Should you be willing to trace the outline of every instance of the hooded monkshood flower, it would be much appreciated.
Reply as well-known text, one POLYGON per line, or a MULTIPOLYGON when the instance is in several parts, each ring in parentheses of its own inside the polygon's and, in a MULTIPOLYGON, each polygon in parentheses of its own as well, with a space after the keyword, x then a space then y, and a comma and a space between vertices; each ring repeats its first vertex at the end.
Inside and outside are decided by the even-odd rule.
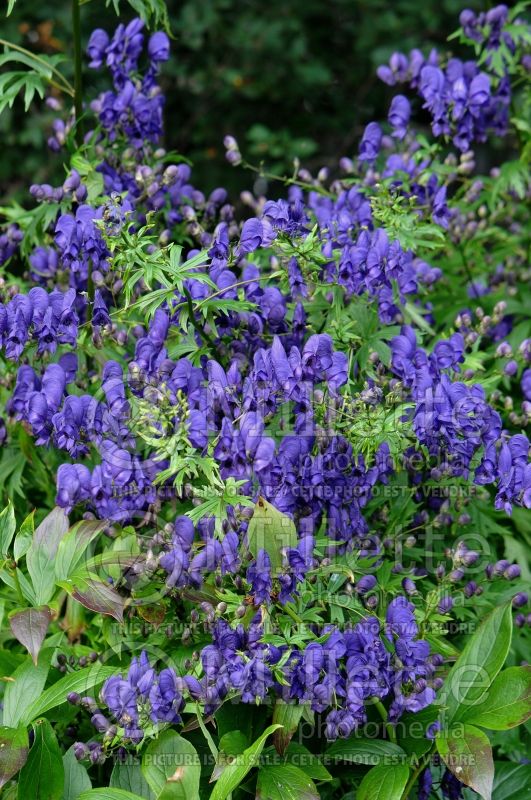
POLYGON ((411 113, 411 105, 405 96, 401 95, 397 95, 393 98, 388 115, 388 120, 393 129, 392 136, 398 139, 402 139, 405 137, 411 113))
POLYGON ((377 122, 371 122, 366 127, 361 140, 359 148, 359 160, 362 161, 371 163, 375 161, 379 153, 382 139, 382 131, 377 122))
POLYGON ((101 67, 106 54, 106 50, 109 44, 109 37, 105 30, 99 29, 95 29, 91 35, 87 47, 87 51, 90 61, 89 66, 96 69, 101 67))
POLYGON ((272 587, 271 568, 271 563, 269 555, 263 550, 259 550, 257 558, 247 569, 247 580, 251 585, 251 594, 254 596, 254 605, 267 604, 270 602, 270 595, 272 587))
POLYGON ((496 470, 497 484, 497 493, 495 503, 497 509, 503 509, 510 515, 512 508, 512 504, 516 502, 526 508, 531 508, 531 466, 529 459, 530 442, 524 434, 517 434, 502 444, 499 454, 496 470))
POLYGON ((92 317, 92 326, 111 326, 111 319, 107 307, 100 291, 95 289, 92 317))
POLYGON ((257 219, 247 219, 243 225, 238 250, 238 255, 243 255, 255 251, 262 244, 263 236, 263 226, 261 221, 257 219))
POLYGON ((170 44, 168 36, 163 32, 160 31, 153 34, 148 41, 148 54, 151 61, 155 63, 167 61, 169 57, 170 44))
POLYGON ((91 486, 91 477, 89 469, 85 466, 80 464, 63 464, 59 466, 57 474, 57 494, 56 501, 59 506, 64 508, 69 514, 73 507, 88 500, 90 496, 91 486))
POLYGON ((113 676, 106 681, 101 690, 101 699, 107 706, 116 720, 124 729, 125 735, 134 742, 140 742, 144 734, 142 725, 147 725, 149 719, 153 723, 179 723, 181 718, 179 713, 185 705, 180 689, 180 684, 173 669, 164 669, 158 674, 151 666, 147 655, 144 650, 138 659, 134 658, 125 679, 120 675, 113 676))

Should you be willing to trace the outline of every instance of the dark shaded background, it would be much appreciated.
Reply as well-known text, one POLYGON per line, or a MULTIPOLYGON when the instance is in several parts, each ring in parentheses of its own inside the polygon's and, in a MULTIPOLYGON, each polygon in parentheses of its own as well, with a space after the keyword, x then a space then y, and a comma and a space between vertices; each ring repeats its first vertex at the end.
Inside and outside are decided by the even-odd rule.
MULTIPOLYGON (((256 163, 263 158, 274 171, 290 170, 295 154, 311 169, 326 164, 336 164, 339 156, 352 154, 363 126, 371 119, 384 117, 392 91, 374 75, 377 65, 388 60, 393 50, 447 48, 446 37, 458 27, 458 17, 465 0, 280 0, 169 0, 167 4, 174 38, 171 61, 164 67, 163 84, 167 96, 166 117, 166 147, 178 150, 194 162, 195 184, 206 190, 222 184, 234 191, 250 187, 250 176, 225 164, 222 136, 229 132, 237 137, 245 154, 256 163)), ((42 106, 25 117, 20 103, 0 118, 0 181, 3 203, 6 193, 24 199, 29 182, 62 180, 61 156, 50 154, 45 144, 54 114, 42 106)), ((19 0, 11 17, 2 23, 2 36, 37 52, 71 54, 70 3, 65 0, 47 0, 41 3, 19 0)), ((106 8, 104 0, 92 0, 81 8, 84 45, 95 26, 113 30, 118 20, 112 8, 106 8)), ((85 70, 86 93, 89 99, 107 84, 103 74, 85 70)), ((121 22, 134 14, 123 0, 121 22)), ((466 5, 476 10, 490 4, 467 0, 466 5)), ((62 69, 70 73, 72 64, 66 61, 62 69)))

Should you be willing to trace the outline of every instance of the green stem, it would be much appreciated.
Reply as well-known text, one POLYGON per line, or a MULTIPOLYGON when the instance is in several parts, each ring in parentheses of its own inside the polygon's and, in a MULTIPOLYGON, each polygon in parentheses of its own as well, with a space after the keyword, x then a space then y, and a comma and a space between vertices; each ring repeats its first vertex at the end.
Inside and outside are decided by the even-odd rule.
POLYGON ((396 732, 392 724, 388 722, 388 717, 387 712, 380 700, 376 700, 375 705, 383 721, 384 721, 386 730, 390 741, 396 744, 397 742, 396 732))
POLYGON ((217 354, 216 342, 202 328, 195 318, 195 313, 192 298, 188 290, 183 287, 183 293, 186 298, 191 323, 194 328, 202 339, 208 344, 215 354, 217 354))
POLYGON ((297 624, 304 625, 304 622, 296 613, 290 606, 291 605, 287 604, 283 607, 283 611, 287 613, 297 624))
POLYGON ((408 796, 414 785, 417 779, 420 774, 430 761, 433 748, 433 745, 429 752, 428 752, 420 761, 417 767, 413 771, 409 780, 406 786, 402 795, 401 800, 408 800, 408 796))
POLYGON ((81 33, 79 0, 72 0, 72 29, 74 45, 74 104, 76 124, 76 142, 79 147, 83 141, 83 136, 81 119, 83 111, 82 100, 82 66, 81 33))
POLYGON ((268 172, 245 161, 241 161, 241 166, 244 168, 254 172, 260 176, 268 180, 282 182, 286 186, 295 185, 307 190, 317 193, 330 198, 336 198, 335 194, 325 189, 317 183, 316 185, 299 180, 292 177, 276 175, 268 172))

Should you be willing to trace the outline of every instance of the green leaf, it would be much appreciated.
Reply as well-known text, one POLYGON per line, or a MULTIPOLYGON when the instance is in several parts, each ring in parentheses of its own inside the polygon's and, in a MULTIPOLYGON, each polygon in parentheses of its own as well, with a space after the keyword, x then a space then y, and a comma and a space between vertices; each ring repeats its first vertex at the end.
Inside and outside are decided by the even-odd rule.
POLYGON ((409 775, 409 768, 404 765, 398 765, 392 766, 380 765, 372 768, 364 777, 361 782, 356 796, 357 800, 401 800, 403 792, 407 783, 409 775))
POLYGON ((9 618, 9 624, 14 636, 28 651, 32 658, 34 664, 37 664, 38 655, 47 632, 51 617, 50 609, 46 606, 39 608, 26 608, 11 614, 9 618))
POLYGON ((55 562, 55 573, 56 579, 60 581, 69 579, 72 574, 81 561, 87 548, 94 538, 99 535, 104 528, 106 523, 100 520, 84 520, 70 529, 61 540, 58 547, 55 562))
POLYGON ((256 800, 319 800, 319 794, 312 779, 299 768, 291 764, 283 765, 269 765, 259 770, 257 783, 256 800))
POLYGON ((113 788, 105 787, 87 790, 78 796, 77 800, 146 800, 138 795, 128 791, 118 788, 113 788))
POLYGON ((436 737, 437 751, 450 771, 463 783, 473 789, 485 800, 491 800, 492 789, 494 776, 494 768, 491 745, 487 736, 483 731, 468 724, 464 724, 449 730, 447 734, 436 737))
POLYGON ((148 745, 142 760, 142 774, 158 800, 195 800, 199 795, 199 785, 201 770, 200 761, 197 752, 192 744, 174 731, 168 729, 148 745))
POLYGON ((47 516, 35 531, 31 545, 26 555, 26 562, 35 593, 37 605, 46 605, 51 599, 55 590, 54 578, 55 574, 55 559, 59 544, 64 535, 68 529, 68 518, 63 509, 55 507, 47 516))
POLYGON ((18 800, 61 800, 63 796, 64 782, 64 775, 62 755, 54 732, 49 721, 45 719, 40 719, 34 725, 35 738, 26 763, 20 774, 18 785, 18 800))
POLYGON ((123 622, 123 615, 125 600, 113 587, 99 579, 77 575, 73 575, 71 579, 64 581, 58 581, 58 585, 65 589, 77 601, 90 610, 111 616, 119 622, 123 622))
POLYGON ((86 769, 76 758, 74 752, 74 747, 72 746, 63 757, 64 781, 63 800, 76 800, 82 792, 91 788, 91 782, 86 769))
POLYGON ((273 741, 275 748, 280 755, 284 754, 297 728, 304 711, 304 705, 300 703, 286 703, 277 699, 273 713, 272 722, 277 723, 282 726, 273 734, 273 741))
POLYGON ((219 751, 227 755, 238 755, 244 752, 244 751, 248 745, 248 740, 245 734, 239 730, 235 730, 227 733, 222 736, 219 741, 219 751))
POLYGON ((495 762, 495 772, 492 796, 492 800, 521 800, 526 797, 531 795, 531 764, 517 764, 506 762, 495 762))
POLYGON ((0 789, 23 767, 27 759, 29 748, 28 734, 25 726, 22 725, 15 728, 3 726, 0 726, 0 789))
POLYGON ((116 668, 102 665, 97 663, 60 678, 57 682, 43 692, 38 692, 37 699, 30 703, 26 699, 20 718, 27 723, 66 702, 67 695, 71 692, 76 692, 83 695, 116 673, 116 668))
POLYGON ((312 753, 304 746, 296 742, 291 741, 286 752, 287 763, 291 763, 298 767, 310 777, 315 780, 326 781, 332 780, 332 776, 320 761, 318 756, 312 753))
POLYGON ((531 715, 531 667, 527 666, 511 667, 499 673, 492 684, 483 700, 477 705, 468 709, 463 717, 463 720, 492 730, 506 730, 517 726, 526 722, 531 715))
MULTIPOLYGON (((249 741, 246 735, 241 730, 233 730, 221 736, 217 753, 213 749, 211 744, 210 747, 212 753, 216 759, 216 763, 209 782, 217 780, 224 770, 228 763, 232 761, 234 756, 240 755, 248 747, 249 741)), ((205 727, 203 723, 202 728, 205 727)))
POLYGON ((254 509, 253 515, 250 519, 247 534, 248 548, 256 559, 260 550, 264 550, 269 556, 273 573, 281 569, 283 564, 283 548, 296 548, 298 540, 295 525, 292 519, 278 510, 263 498, 259 497, 254 509))
POLYGON ((326 751, 327 760, 331 759, 367 765, 378 765, 383 764, 387 765, 404 763, 408 760, 405 751, 393 742, 375 739, 361 739, 356 736, 349 739, 335 741, 326 751))
POLYGON ((511 605, 508 604, 495 609, 484 621, 469 640, 460 656, 447 676, 441 701, 447 708, 447 722, 461 720, 469 710, 483 699, 490 685, 505 662, 510 645, 512 632, 512 616, 511 605))
POLYGON ((41 696, 49 672, 52 649, 47 649, 40 652, 36 667, 30 658, 27 658, 15 671, 11 677, 13 680, 7 683, 4 695, 3 722, 8 725, 14 727, 26 718, 26 710, 28 706, 41 696))
POLYGON ((113 787, 129 791, 142 797, 148 800, 154 800, 155 796, 151 790, 142 773, 140 763, 136 764, 123 764, 117 763, 114 767, 111 775, 109 785, 113 787))
POLYGON ((210 796, 210 800, 225 800, 241 783, 252 768, 258 765, 258 761, 268 736, 273 733, 278 729, 279 725, 270 725, 262 734, 259 738, 229 765, 225 768, 218 780, 210 796))
POLYGON ((16 529, 16 523, 13 505, 10 500, 8 504, 0 514, 0 554, 4 559, 7 557, 10 545, 16 529))
POLYGON ((34 516, 35 512, 33 510, 24 521, 16 535, 13 547, 14 558, 17 562, 27 553, 32 541, 34 533, 34 516))

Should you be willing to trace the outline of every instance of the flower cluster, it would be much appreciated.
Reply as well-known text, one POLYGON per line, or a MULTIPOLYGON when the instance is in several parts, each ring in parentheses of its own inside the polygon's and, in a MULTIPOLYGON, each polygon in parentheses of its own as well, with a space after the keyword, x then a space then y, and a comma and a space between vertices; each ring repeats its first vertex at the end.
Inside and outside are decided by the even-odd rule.
MULTIPOLYGON (((426 59, 419 50, 412 50, 409 56, 399 53, 393 54, 388 65, 379 68, 378 75, 386 83, 392 86, 401 83, 407 83, 417 92, 431 116, 433 135, 451 138, 455 146, 462 152, 467 152, 475 142, 484 142, 490 133, 501 136, 507 132, 511 94, 509 80, 506 74, 499 76, 496 71, 489 73, 489 58, 485 63, 486 70, 481 70, 475 61, 463 61, 457 58, 450 58, 444 66, 434 50, 426 59)), ((485 44, 487 51, 493 52, 498 49, 502 40, 514 51, 515 43, 509 34, 502 30, 507 20, 508 10, 506 6, 500 5, 479 16, 468 10, 462 11, 461 20, 465 34, 474 41, 485 44)), ((408 120, 405 104, 396 119, 396 108, 389 120, 396 125, 401 135, 408 120)))
POLYGON ((107 91, 92 103, 92 108, 111 141, 124 134, 134 148, 141 148, 146 141, 156 141, 162 133, 162 114, 164 99, 156 82, 159 64, 169 58, 169 40, 165 33, 157 32, 150 37, 148 44, 149 67, 141 79, 137 79, 139 60, 144 47, 143 22, 139 19, 135 19, 126 26, 119 25, 110 41, 105 30, 97 29, 91 35, 88 46, 91 67, 100 68, 104 62, 111 72, 115 91, 107 91))
POLYGON ((325 629, 321 637, 322 643, 312 642, 303 650, 291 650, 261 641, 264 633, 259 614, 255 616, 247 628, 242 625, 232 628, 223 620, 216 621, 212 630, 212 642, 201 650, 201 675, 186 674, 179 679, 170 668, 157 673, 150 665, 145 653, 133 661, 127 677, 115 676, 106 681, 100 697, 129 739, 137 743, 143 736, 142 722, 178 722, 184 693, 205 704, 205 714, 211 714, 227 698, 237 697, 244 703, 263 702, 270 691, 285 699, 308 703, 312 710, 327 714, 326 738, 347 737, 367 719, 367 707, 376 700, 391 698, 389 719, 395 723, 405 711, 419 711, 433 703, 438 679, 434 677, 440 658, 431 655, 428 643, 418 638, 418 628, 414 615, 414 606, 400 595, 389 606, 383 631, 376 617, 367 617, 345 632, 333 627, 325 629), (384 645, 383 636, 392 644, 392 652, 384 645))
MULTIPOLYGON (((181 723, 180 713, 185 703, 182 694, 186 687, 182 679, 179 679, 172 668, 166 668, 158 672, 151 666, 146 653, 142 652, 139 658, 134 658, 125 677, 117 675, 107 680, 101 691, 101 701, 107 708, 118 725, 124 730, 124 734, 130 742, 138 743, 144 736, 143 725, 163 723, 181 723)), ((112 730, 117 731, 92 698, 81 698, 73 692, 68 698, 73 705, 81 704, 87 706, 92 712, 91 721, 98 731, 109 735, 112 730)), ((90 755, 90 750, 81 743, 77 743, 77 755, 80 759, 90 755)))
MULTIPOLYGON (((30 194, 55 217, 29 256, 29 292, 1 283, 0 347, 7 360, 8 425, 0 418, 0 445, 16 421, 54 456, 57 505, 76 518, 105 520, 105 536, 131 544, 135 568, 101 567, 106 591, 135 616, 146 589, 160 593, 163 602, 143 613, 191 620, 181 636, 191 655, 180 670, 155 668, 145 652, 104 683, 100 700, 71 694, 70 702, 88 709, 103 743, 75 744, 76 756, 99 765, 118 742, 136 747, 161 726, 180 723, 189 698, 209 717, 229 699, 265 706, 271 699, 303 705, 325 720, 325 739, 348 737, 378 713, 389 736, 405 713, 418 713, 435 703, 443 660, 427 630, 432 621, 443 626, 459 601, 474 603, 496 579, 519 580, 520 567, 499 555, 469 579, 481 554, 453 536, 472 522, 473 502, 444 494, 451 485, 482 486, 482 501, 509 514, 515 504, 531 508, 529 442, 522 430, 531 402, 531 345, 517 325, 522 308, 492 299, 499 286, 511 285, 507 238, 519 229, 493 201, 503 235, 480 282, 470 279, 461 243, 473 240, 488 213, 484 186, 466 182, 475 165, 470 146, 508 127, 509 76, 493 69, 499 41, 515 47, 502 30, 508 14, 501 6, 484 16, 462 15, 466 35, 487 48, 493 60, 467 61, 430 54, 395 55, 378 73, 387 84, 409 83, 431 115, 433 132, 458 148, 443 163, 412 129, 415 106, 403 93, 392 98, 386 122, 367 124, 354 159, 341 159, 338 178, 297 168, 283 198, 241 196, 250 216, 242 221, 222 187, 206 195, 193 186, 190 166, 170 163, 160 145, 164 99, 155 79, 170 50, 167 35, 158 31, 146 43, 141 20, 119 26, 112 37, 98 28, 89 39, 90 66, 109 68, 114 86, 91 103, 98 122, 62 186, 33 185, 30 194), (433 334, 454 312, 437 306, 463 263, 476 310, 462 309, 445 339, 433 334), (416 556, 433 527, 444 533, 434 570, 388 561, 409 525, 406 546, 416 556), (256 531, 263 513, 287 529, 278 546, 256 531), (522 415, 503 414, 514 407, 500 390, 522 389, 522 415), (479 372, 488 360, 500 366, 495 392, 479 372)), ((0 237, 0 263, 15 255, 23 235, 13 224, 0 237)), ((519 626, 526 624, 527 594, 519 590, 512 600, 519 626)), ((235 165, 243 160, 236 140, 226 136, 227 157, 235 165)), ((440 787, 449 796, 459 796, 460 786, 448 772, 440 787)), ((433 774, 426 768, 420 778, 420 797, 429 798, 433 774)), ((512 265, 522 266, 525 256, 518 250, 512 265)), ((55 128, 58 143, 69 122, 55 128)))
POLYGON ((510 513, 513 502, 531 507, 531 471, 529 463, 530 442, 524 434, 502 438, 502 422, 499 414, 487 403, 483 387, 451 380, 451 374, 459 371, 459 365, 463 360, 465 344, 461 333, 456 333, 448 340, 439 341, 430 355, 417 346, 415 330, 405 325, 399 335, 392 340, 392 368, 408 388, 414 401, 413 426, 420 443, 428 448, 431 455, 445 457, 438 459, 437 475, 445 474, 467 477, 475 456, 479 452, 482 458, 474 471, 474 480, 479 484, 496 483, 498 488, 495 505, 510 513))
POLYGON ((17 294, 6 305, 0 305, 0 346, 4 349, 7 358, 15 361, 19 360, 28 343, 37 342, 37 355, 55 352, 58 344, 74 346, 77 340, 79 318, 77 307, 79 303, 74 289, 64 292, 56 290, 49 293, 40 287, 33 287, 27 295, 17 294))

